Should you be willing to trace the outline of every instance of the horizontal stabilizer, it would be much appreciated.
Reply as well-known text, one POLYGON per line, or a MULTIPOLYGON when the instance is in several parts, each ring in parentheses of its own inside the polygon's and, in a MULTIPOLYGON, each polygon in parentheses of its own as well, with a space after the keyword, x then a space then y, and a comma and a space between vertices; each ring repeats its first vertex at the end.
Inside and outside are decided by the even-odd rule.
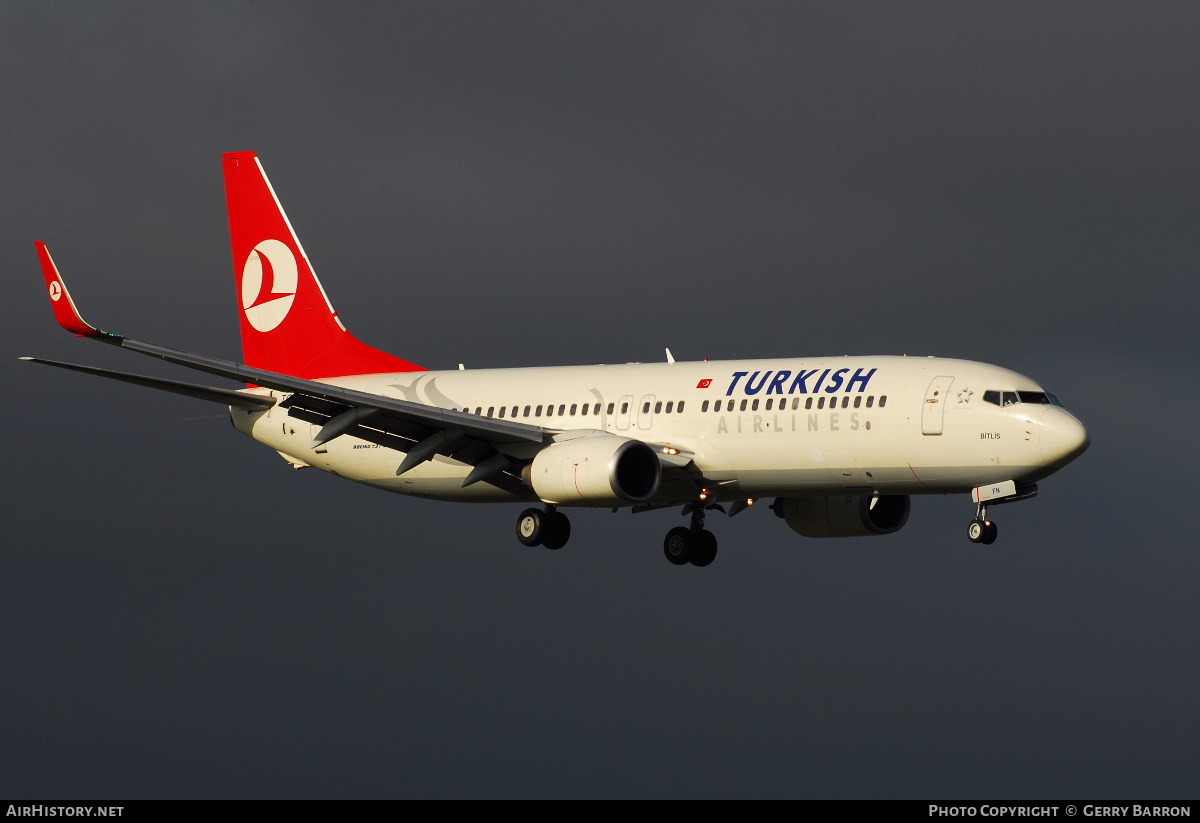
POLYGON ((246 393, 228 389, 212 387, 80 365, 32 357, 23 357, 19 359, 103 377, 195 398, 201 399, 250 410, 261 410, 272 407, 277 402, 274 398, 246 393))

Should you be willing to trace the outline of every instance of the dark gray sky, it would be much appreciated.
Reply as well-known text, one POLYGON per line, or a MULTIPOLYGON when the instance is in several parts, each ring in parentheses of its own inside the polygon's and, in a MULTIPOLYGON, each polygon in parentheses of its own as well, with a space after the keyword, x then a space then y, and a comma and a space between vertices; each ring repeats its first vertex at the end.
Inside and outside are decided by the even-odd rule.
POLYGON ((1200 10, 1192 3, 611 3, 6 3, 0 33, 6 317, 0 370, 10 395, 0 611, 0 797, 1197 797, 1200 793, 1200 569, 1196 540, 1197 272, 1200 267, 1200 10), (239 349, 219 154, 257 150, 336 307, 360 338, 431 368, 654 361, 668 345, 680 359, 906 352, 985 360, 1031 375, 1057 394, 1090 427, 1094 446, 1029 502, 996 510, 1001 540, 987 548, 966 542, 966 498, 916 498, 908 528, 890 537, 818 542, 794 535, 765 508, 711 521, 722 551, 708 569, 670 567, 660 545, 677 514, 576 513, 572 543, 560 553, 522 548, 512 535, 517 506, 463 507, 387 495, 288 464, 233 430, 219 407, 16 362, 25 353, 184 377, 139 357, 70 338, 53 324, 31 241, 47 240, 87 318, 104 328, 183 349, 236 358, 239 349))

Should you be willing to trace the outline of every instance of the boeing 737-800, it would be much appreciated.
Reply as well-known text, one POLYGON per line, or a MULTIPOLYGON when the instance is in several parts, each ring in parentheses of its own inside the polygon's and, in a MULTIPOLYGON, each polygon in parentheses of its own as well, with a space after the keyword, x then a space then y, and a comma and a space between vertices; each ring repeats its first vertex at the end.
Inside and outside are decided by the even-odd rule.
POLYGON ((911 495, 970 493, 976 508, 967 533, 972 542, 992 543, 997 532, 987 507, 1034 496, 1039 482, 1082 454, 1090 442, 1084 427, 1036 382, 1002 367, 960 360, 883 356, 680 362, 641 364, 431 371, 362 343, 345 328, 333 309, 254 152, 234 152, 223 157, 244 363, 234 363, 165 348, 102 331, 82 319, 44 243, 36 244, 54 314, 67 331, 244 384, 241 388, 220 388, 34 358, 25 359, 225 404, 237 429, 276 450, 295 468, 314 467, 387 491, 450 501, 526 503, 515 528, 522 544, 560 549, 570 536, 566 507, 652 508, 681 507, 691 522, 667 533, 663 550, 672 564, 708 565, 716 555, 716 538, 704 527, 705 513, 719 509, 732 517, 762 498, 774 498, 771 508, 791 529, 809 538, 881 535, 897 532, 908 520, 911 495))

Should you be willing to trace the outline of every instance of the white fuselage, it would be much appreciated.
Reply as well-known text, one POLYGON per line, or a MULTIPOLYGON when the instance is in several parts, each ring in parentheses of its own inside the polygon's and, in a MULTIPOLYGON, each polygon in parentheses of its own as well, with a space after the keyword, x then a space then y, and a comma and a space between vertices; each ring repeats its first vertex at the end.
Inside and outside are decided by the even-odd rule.
MULTIPOLYGON (((693 454, 693 465, 714 484, 712 497, 723 500, 875 492, 891 494, 954 493, 1005 480, 1035 482, 1065 464, 1086 445, 1086 432, 1074 417, 1051 402, 1016 402, 1007 406, 985 400, 985 392, 1045 393, 1034 381, 1006 369, 969 361, 916 357, 870 356, 443 371, 351 376, 322 381, 376 394, 541 426, 551 430, 604 432, 656 444, 668 444, 693 454)), ((301 465, 310 465, 389 491, 451 500, 514 501, 516 497, 484 482, 460 487, 471 467, 440 455, 397 477, 403 453, 345 435, 313 449, 316 426, 291 417, 279 406, 264 412, 232 409, 235 426, 301 465)), ((696 490, 664 484, 655 500, 666 502, 691 499, 696 490)))

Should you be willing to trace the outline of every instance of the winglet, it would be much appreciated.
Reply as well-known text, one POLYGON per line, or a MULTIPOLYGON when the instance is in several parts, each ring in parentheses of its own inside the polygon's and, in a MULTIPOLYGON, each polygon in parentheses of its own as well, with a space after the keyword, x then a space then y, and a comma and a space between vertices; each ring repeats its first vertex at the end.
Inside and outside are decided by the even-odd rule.
POLYGON ((80 336, 98 337, 104 334, 82 319, 51 256, 45 243, 40 241, 35 241, 52 308, 59 324, 68 331, 80 336))

